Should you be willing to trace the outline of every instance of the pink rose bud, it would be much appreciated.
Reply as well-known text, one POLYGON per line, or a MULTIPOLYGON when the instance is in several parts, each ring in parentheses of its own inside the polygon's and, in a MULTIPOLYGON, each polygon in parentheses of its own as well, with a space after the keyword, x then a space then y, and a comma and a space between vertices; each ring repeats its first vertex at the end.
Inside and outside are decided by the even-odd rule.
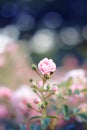
POLYGON ((52 59, 45 58, 39 62, 38 67, 42 74, 50 74, 56 70, 56 66, 52 59))
POLYGON ((39 98, 35 98, 34 101, 35 105, 36 104, 40 103, 41 100, 39 98))
POLYGON ((39 81, 38 84, 38 86, 40 89, 43 85, 43 81, 39 81))
POLYGON ((54 93, 58 92, 58 87, 57 86, 53 86, 52 89, 52 91, 56 92, 54 93))

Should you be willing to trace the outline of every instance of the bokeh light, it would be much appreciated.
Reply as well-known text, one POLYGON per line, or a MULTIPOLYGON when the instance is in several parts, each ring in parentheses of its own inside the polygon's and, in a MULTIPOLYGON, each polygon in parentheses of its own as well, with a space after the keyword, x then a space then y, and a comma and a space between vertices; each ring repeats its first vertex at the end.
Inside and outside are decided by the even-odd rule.
POLYGON ((61 29, 60 33, 60 37, 64 44, 65 43, 67 45, 71 45, 69 46, 73 45, 76 45, 80 43, 81 41, 81 37, 78 29, 77 29, 73 27, 66 27, 62 29, 61 29))
POLYGON ((6 47, 8 44, 13 42, 13 39, 7 36, 0 34, 0 53, 3 53, 5 51, 6 47))
POLYGON ((12 38, 15 40, 17 40, 19 38, 20 32, 18 28, 16 27, 18 26, 12 25, 7 25, 9 26, 5 26, 2 30, 1 32, 2 34, 12 38))
POLYGON ((37 53, 44 53, 49 51, 55 47, 55 33, 52 31, 48 29, 40 29, 42 30, 38 30, 34 36, 31 41, 32 42, 31 49, 32 50, 37 53))
POLYGON ((29 14, 23 12, 19 14, 16 22, 17 27, 22 31, 28 31, 34 28, 35 24, 35 20, 33 16, 29 14))

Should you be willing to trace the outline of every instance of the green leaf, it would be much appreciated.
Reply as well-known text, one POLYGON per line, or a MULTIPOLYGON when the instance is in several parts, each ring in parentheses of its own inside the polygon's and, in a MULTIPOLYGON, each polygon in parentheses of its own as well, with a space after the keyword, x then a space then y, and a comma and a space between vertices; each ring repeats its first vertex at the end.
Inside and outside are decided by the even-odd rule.
POLYGON ((83 120, 87 121, 87 113, 80 113, 82 114, 78 114, 83 120))
POLYGON ((70 89, 68 89, 68 95, 71 95, 72 94, 72 90, 70 89))
POLYGON ((83 89, 79 92, 87 92, 87 89, 83 89))
POLYGON ((37 90, 35 89, 33 89, 33 92, 37 93, 37 90))
POLYGON ((69 116, 69 109, 67 105, 63 105, 62 108, 62 112, 64 116, 65 121, 66 120, 68 120, 72 117, 69 116))
POLYGON ((79 113, 80 109, 78 108, 73 108, 73 113, 75 114, 79 113))
POLYGON ((48 118, 42 118, 41 121, 41 126, 43 130, 46 130, 47 127, 50 122, 50 119, 48 118))
POLYGON ((69 116, 64 116, 64 119, 68 121, 68 119, 69 121, 71 117, 68 115, 69 116))
POLYGON ((72 78, 69 78, 66 83, 66 87, 70 88, 69 87, 71 86, 72 82, 72 78))
POLYGON ((42 118, 42 116, 32 116, 34 117, 31 117, 27 120, 39 119, 37 118, 42 118))
POLYGON ((69 112, 69 109, 67 105, 63 105, 62 108, 62 112, 64 116, 67 116, 69 112))
POLYGON ((80 92, 77 88, 75 91, 75 94, 79 95, 80 93, 80 92))
POLYGON ((51 118, 58 119, 56 116, 47 116, 47 118, 51 118))
POLYGON ((50 84, 47 85, 47 90, 51 89, 50 88, 50 84))

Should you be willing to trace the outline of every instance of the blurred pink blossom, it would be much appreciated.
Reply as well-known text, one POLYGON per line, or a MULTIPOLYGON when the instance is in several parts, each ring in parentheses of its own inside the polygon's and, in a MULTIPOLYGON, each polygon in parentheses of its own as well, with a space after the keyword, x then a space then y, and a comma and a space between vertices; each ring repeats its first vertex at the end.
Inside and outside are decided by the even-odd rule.
POLYGON ((79 84, 75 83, 70 86, 70 87, 72 91, 73 92, 78 89, 79 90, 80 90, 84 89, 84 85, 79 84))
MULTIPOLYGON (((73 96, 69 97, 69 100, 68 101, 74 105, 78 104, 79 102, 83 100, 85 95, 83 94, 85 93, 81 93, 79 94, 74 94, 73 96)), ((78 84, 76 83, 75 85, 75 83, 70 86, 72 87, 70 87, 73 93, 76 91, 74 90, 77 90, 82 91, 80 90, 84 89, 84 85, 78 84)))
POLYGON ((61 126, 65 125, 66 124, 66 120, 63 119, 63 115, 60 113, 58 116, 59 120, 58 121, 58 125, 61 126))
POLYGON ((7 51, 7 52, 11 53, 15 53, 17 51, 17 47, 18 47, 16 43, 11 43, 9 44, 8 44, 6 49, 7 51))
POLYGON ((65 68, 66 69, 70 70, 71 69, 76 69, 78 66, 79 65, 78 60, 75 56, 71 55, 67 55, 69 56, 65 56, 63 60, 63 64, 65 68))
POLYGON ((28 102, 29 103, 34 106, 34 101, 33 103, 32 94, 34 98, 34 96, 35 96, 31 90, 32 89, 29 89, 28 85, 24 84, 26 85, 19 86, 21 87, 15 91, 12 98, 12 103, 14 106, 16 108, 20 110, 24 113, 28 111, 29 109, 27 106, 28 102))
POLYGON ((9 88, 2 86, 0 86, 0 98, 6 98, 10 99, 12 95, 12 90, 9 88))
POLYGON ((4 105, 0 105, 0 118, 7 118, 8 114, 8 110, 7 109, 4 105))
POLYGON ((84 70, 82 69, 76 69, 69 71, 66 75, 65 80, 70 79, 68 78, 72 78, 73 82, 74 83, 85 82, 86 76, 86 74, 84 70))

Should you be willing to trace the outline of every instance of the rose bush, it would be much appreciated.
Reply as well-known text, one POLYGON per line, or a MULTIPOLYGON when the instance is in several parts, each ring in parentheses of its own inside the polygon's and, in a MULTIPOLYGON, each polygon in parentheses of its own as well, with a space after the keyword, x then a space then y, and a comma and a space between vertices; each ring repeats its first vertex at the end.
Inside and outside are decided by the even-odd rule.
MULTIPOLYGON (((50 80, 49 79, 56 69, 56 66, 53 60, 45 58, 39 62, 37 67, 35 64, 32 68, 36 73, 39 77, 39 81, 34 81, 34 79, 30 78, 30 85, 25 84, 16 89, 14 92, 7 88, 3 87, 1 87, 0 95, 1 111, 0 109, 1 114, 0 119, 4 118, 5 119, 9 119, 12 121, 14 121, 19 125, 20 129, 27 130, 34 130, 32 129, 39 130, 62 130, 60 129, 66 130, 70 127, 71 129, 71 127, 75 128, 75 126, 76 122, 80 121, 81 122, 87 121, 87 113, 83 111, 81 105, 79 105, 83 103, 86 104, 86 100, 87 96, 86 91, 87 93, 87 78, 84 71, 82 69, 80 72, 78 69, 70 72, 64 76, 61 80, 62 81, 56 80, 55 79, 55 83, 50 80), (1 107, 4 105, 5 103, 5 107, 1 107), (32 90, 34 91, 32 93, 31 89, 32 90), (79 75, 78 72, 78 70, 79 71, 79 75)), ((56 78, 57 80, 57 76, 56 74, 56 78)))

